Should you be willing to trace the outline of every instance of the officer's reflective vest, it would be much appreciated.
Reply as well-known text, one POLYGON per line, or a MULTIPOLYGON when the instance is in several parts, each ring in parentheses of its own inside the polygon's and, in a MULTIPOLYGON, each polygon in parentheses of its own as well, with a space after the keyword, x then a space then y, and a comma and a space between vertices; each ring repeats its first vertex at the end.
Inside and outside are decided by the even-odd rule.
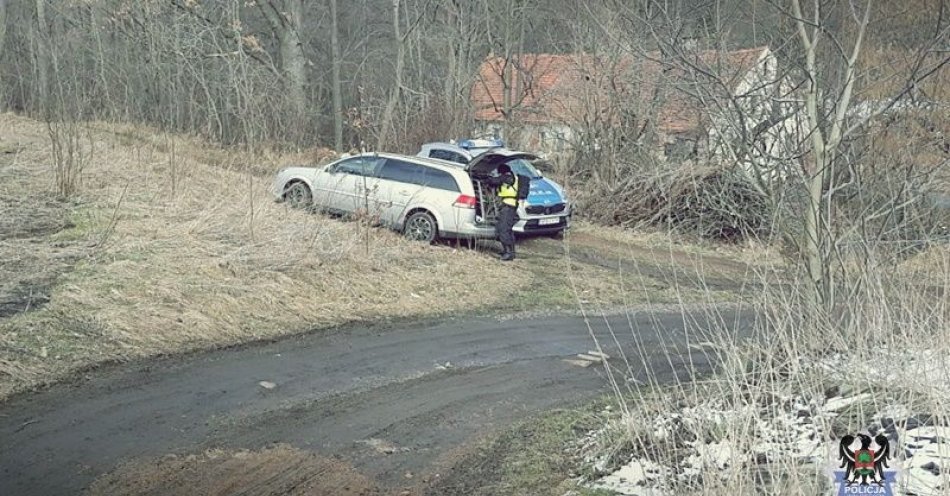
POLYGON ((518 179, 517 175, 513 175, 514 179, 514 183, 510 185, 502 183, 498 188, 498 196, 504 204, 514 207, 517 207, 517 201, 518 179))

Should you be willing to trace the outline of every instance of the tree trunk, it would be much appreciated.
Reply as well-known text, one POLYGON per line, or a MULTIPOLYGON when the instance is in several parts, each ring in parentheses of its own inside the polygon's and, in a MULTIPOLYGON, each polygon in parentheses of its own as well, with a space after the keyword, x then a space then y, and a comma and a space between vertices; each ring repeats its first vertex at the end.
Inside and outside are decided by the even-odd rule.
POLYGON ((7 4, 6 0, 0 0, 0 58, 3 54, 6 36, 7 16, 7 4))
MULTIPOLYGON (((4 52, 6 37, 7 15, 7 0, 0 0, 0 59, 1 61, 4 52)), ((0 87, 0 102, 7 101, 4 97, 5 93, 5 87, 0 87)), ((5 110, 5 106, 0 103, 0 110, 5 110)))
POLYGON ((503 126, 501 138, 507 143, 510 138, 510 127, 513 104, 514 82, 515 73, 512 69, 513 57, 511 46, 511 24, 513 15, 511 8, 511 2, 507 3, 506 21, 504 24, 504 35, 503 39, 504 53, 504 58, 501 77, 502 77, 503 101, 502 100, 503 112, 503 126))
POLYGON ((825 226, 822 225, 821 218, 824 196, 824 183, 826 176, 825 156, 822 150, 815 148, 813 160, 814 172, 807 178, 808 198, 805 214, 805 250, 807 269, 810 282, 809 295, 809 302, 814 310, 826 306, 829 289, 825 258, 823 254, 825 238, 825 226))
POLYGON ((94 62, 95 69, 98 79, 98 83, 104 104, 109 106, 111 110, 101 109, 104 113, 108 114, 115 105, 110 93, 110 84, 106 74, 107 62, 100 29, 101 23, 102 6, 98 4, 90 4, 89 7, 90 18, 89 29, 93 32, 96 46, 96 59, 94 62))
POLYGON ((306 122, 307 106, 307 65, 301 35, 303 31, 303 0, 270 0, 266 5, 262 2, 258 2, 257 6, 268 21, 274 34, 278 40, 282 74, 287 90, 287 95, 293 111, 293 125, 295 129, 302 129, 306 122))
POLYGON ((809 304, 816 310, 825 306, 827 293, 826 285, 827 277, 823 253, 824 230, 821 224, 821 214, 824 195, 827 164, 826 145, 820 124, 819 103, 820 94, 816 62, 816 48, 815 40, 807 35, 804 29, 804 25, 800 24, 800 32, 806 54, 805 67, 808 78, 806 92, 806 117, 811 135, 811 166, 806 168, 806 180, 808 195, 804 221, 805 231, 804 247, 807 271, 810 283, 809 294, 809 304))
POLYGON ((289 95, 299 123, 304 124, 306 119, 307 105, 306 86, 307 88, 306 61, 300 34, 303 26, 303 0, 287 0, 285 3, 288 8, 286 14, 288 18, 281 38, 280 49, 283 68, 289 84, 289 95))
POLYGON ((33 95, 39 99, 38 106, 35 101, 31 106, 35 109, 40 106, 45 117, 49 116, 50 105, 49 98, 49 80, 48 76, 49 64, 49 52, 48 47, 49 41, 49 30, 46 15, 46 0, 36 0, 35 5, 38 38, 36 44, 36 51, 35 55, 36 59, 37 80, 36 84, 37 92, 33 95))
POLYGON ((388 144, 390 128, 392 128, 393 115, 397 104, 400 98, 402 86, 402 75, 404 63, 405 50, 401 32, 400 19, 400 0, 392 0, 393 10, 393 23, 394 35, 397 46, 396 66, 394 73, 394 84, 385 108, 380 124, 380 131, 378 143, 378 148, 385 148, 388 144))
POLYGON ((852 98, 857 63, 870 17, 873 2, 869 0, 862 19, 858 20, 858 30, 844 73, 844 86, 835 103, 835 113, 827 134, 821 126, 821 95, 816 55, 819 39, 822 35, 821 27, 820 4, 815 4, 811 35, 809 34, 799 0, 791 0, 792 8, 800 41, 805 52, 806 88, 806 118, 811 136, 811 167, 806 168, 806 181, 809 199, 804 217, 805 231, 804 244, 808 275, 811 284, 809 299, 813 311, 830 309, 834 305, 832 275, 825 252, 834 241, 829 219, 822 223, 822 212, 830 209, 835 187, 830 169, 838 158, 837 151, 843 137, 843 127, 852 98))
POLYGON ((343 114, 341 82, 340 70, 341 58, 339 42, 337 0, 330 0, 331 28, 332 74, 332 97, 334 132, 334 147, 337 152, 343 152, 343 114))

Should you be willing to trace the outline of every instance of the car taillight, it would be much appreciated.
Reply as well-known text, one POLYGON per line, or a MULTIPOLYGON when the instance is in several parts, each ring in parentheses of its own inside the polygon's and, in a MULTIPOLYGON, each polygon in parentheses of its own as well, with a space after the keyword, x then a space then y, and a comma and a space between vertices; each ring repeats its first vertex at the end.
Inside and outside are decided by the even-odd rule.
POLYGON ((473 209, 476 207, 477 199, 476 197, 462 194, 458 197, 454 203, 454 206, 462 208, 466 208, 473 209))

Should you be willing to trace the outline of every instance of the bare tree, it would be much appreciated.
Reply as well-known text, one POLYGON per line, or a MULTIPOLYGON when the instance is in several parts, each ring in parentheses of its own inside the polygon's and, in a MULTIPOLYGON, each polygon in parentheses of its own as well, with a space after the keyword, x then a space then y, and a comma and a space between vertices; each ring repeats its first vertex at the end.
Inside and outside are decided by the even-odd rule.
POLYGON ((296 114, 295 119, 298 124, 302 124, 308 110, 307 92, 307 59, 304 51, 302 39, 304 16, 304 0, 259 0, 256 4, 262 14, 267 20, 279 44, 281 67, 284 75, 292 107, 296 114))
POLYGON ((865 6, 863 14, 854 13, 857 32, 845 64, 843 76, 844 84, 834 103, 834 112, 829 128, 825 129, 821 86, 817 58, 818 47, 822 37, 823 21, 819 2, 815 2, 811 20, 805 19, 800 0, 791 0, 793 18, 805 56, 805 116, 811 137, 810 164, 805 167, 808 201, 805 213, 804 242, 808 274, 813 287, 811 292, 813 308, 823 307, 831 301, 832 286, 825 255, 829 229, 822 226, 828 189, 834 186, 829 182, 836 160, 836 156, 844 134, 845 119, 850 108, 856 76, 856 64, 864 42, 873 2, 869 0, 865 6))
POLYGON ((444 7, 447 20, 451 27, 445 36, 435 41, 445 51, 443 57, 446 61, 446 72, 443 82, 443 100, 446 104, 452 119, 451 134, 457 135, 464 131, 463 126, 471 112, 470 91, 474 76, 474 53, 476 48, 479 24, 475 22, 472 3, 459 0, 453 0, 444 7))
POLYGON ((49 55, 50 32, 46 12, 46 0, 35 0, 35 20, 37 28, 36 37, 33 42, 35 46, 35 68, 37 72, 37 82, 40 105, 45 105, 49 97, 49 78, 48 73, 50 64, 49 55))
POLYGON ((7 22, 7 0, 0 0, 0 57, 2 57, 3 52, 6 40, 7 22))
MULTIPOLYGON (((833 260, 842 230, 835 222, 834 205, 842 192, 861 182, 851 143, 868 133, 871 120, 894 106, 947 64, 949 58, 940 49, 948 40, 942 0, 918 7, 932 11, 936 27, 928 35, 914 34, 915 43, 902 51, 909 64, 882 63, 867 56, 869 36, 883 37, 885 29, 869 30, 873 21, 884 26, 893 12, 882 11, 874 0, 833 3, 816 0, 807 8, 801 0, 765 0, 770 12, 755 14, 767 22, 769 37, 765 40, 776 56, 760 65, 756 77, 741 82, 747 68, 730 60, 730 51, 739 48, 731 37, 746 20, 744 1, 718 0, 706 6, 711 12, 704 13, 688 0, 668 1, 651 0, 633 5, 609 1, 614 12, 636 31, 646 33, 653 45, 626 44, 636 57, 655 60, 680 81, 670 86, 678 98, 703 111, 710 149, 704 160, 729 164, 743 171, 759 192, 769 198, 773 208, 793 210, 800 220, 800 230, 782 227, 803 255, 803 267, 811 290, 809 296, 812 308, 828 308, 834 304, 835 273, 833 260), (887 98, 872 98, 860 91, 876 85, 870 74, 891 83, 887 98), (786 196, 797 197, 798 185, 802 188, 801 203, 783 205, 786 196)), ((888 202, 871 212, 860 212, 862 220, 875 218, 900 206, 895 202, 888 202)), ((622 37, 603 29, 611 37, 622 37)))
POLYGON ((382 148, 389 145, 389 138, 393 125, 393 116, 402 93, 403 87, 403 75, 405 59, 405 36, 402 32, 400 10, 401 0, 392 0, 392 19, 393 35, 396 45, 395 65, 393 71, 393 82, 389 94, 380 122, 378 146, 382 148))
POLYGON ((874 2, 869 0, 862 6, 857 1, 850 4, 851 39, 850 48, 846 46, 829 26, 828 16, 822 12, 822 4, 816 1, 808 14, 802 7, 801 0, 790 0, 790 12, 786 11, 793 21, 804 57, 804 74, 805 118, 810 144, 803 158, 808 199, 804 215, 803 242, 808 274, 812 288, 810 295, 813 308, 827 308, 835 303, 833 273, 830 269, 831 256, 835 243, 835 230, 831 224, 834 196, 849 183, 839 181, 840 169, 845 165, 842 159, 842 144, 846 139, 865 128, 870 120, 893 106, 922 81, 947 64, 950 58, 945 56, 928 68, 924 64, 934 43, 941 44, 946 41, 948 32, 939 20, 934 39, 916 52, 917 63, 904 78, 906 85, 886 103, 862 112, 856 110, 854 99, 856 82, 862 69, 859 65, 862 52, 865 48, 874 2), (822 43, 832 44, 837 55, 822 63, 819 50, 822 43), (837 72, 837 83, 827 84, 832 72, 837 72))
POLYGON ((331 32, 331 36, 332 78, 331 82, 332 90, 332 101, 334 133, 334 147, 338 152, 343 151, 343 113, 341 79, 341 60, 339 36, 339 23, 338 0, 330 0, 331 32))

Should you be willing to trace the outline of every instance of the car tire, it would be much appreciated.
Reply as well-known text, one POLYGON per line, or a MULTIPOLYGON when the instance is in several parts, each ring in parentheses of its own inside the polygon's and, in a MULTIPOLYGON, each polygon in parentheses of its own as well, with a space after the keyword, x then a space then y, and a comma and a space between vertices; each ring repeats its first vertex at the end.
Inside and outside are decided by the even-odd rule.
POLYGON ((313 209, 313 197, 309 187, 304 182, 297 182, 290 185, 286 190, 284 194, 284 198, 292 208, 305 209, 313 209))
POLYGON ((563 240, 565 235, 565 230, 560 230, 549 234, 549 237, 556 240, 563 240))
POLYGON ((429 243, 433 242, 437 239, 438 229, 437 224, 434 218, 430 213, 424 211, 420 211, 412 214, 407 218, 404 224, 403 231, 404 236, 411 240, 429 243))

